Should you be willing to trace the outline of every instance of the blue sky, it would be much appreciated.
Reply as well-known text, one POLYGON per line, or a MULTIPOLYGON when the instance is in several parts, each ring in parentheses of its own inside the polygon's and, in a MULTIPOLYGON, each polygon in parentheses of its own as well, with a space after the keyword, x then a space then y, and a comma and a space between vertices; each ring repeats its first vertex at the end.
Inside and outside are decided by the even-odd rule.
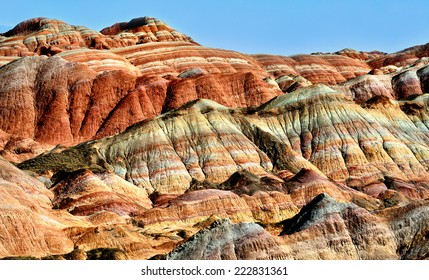
POLYGON ((205 46, 236 50, 247 53, 266 53, 287 55, 316 52, 333 52, 347 47, 366 51, 375 50, 394 52, 412 46, 429 42, 429 1, 425 0, 390 1, 314 0, 303 1, 293 0, 234 0, 195 1, 186 0, 172 1, 168 0, 110 1, 105 0, 36 1, 17 0, 2 3, 2 14, 0 18, 0 26, 13 26, 26 19, 42 16, 59 19, 74 25, 84 25, 93 29, 99 30, 116 22, 128 21, 135 17, 148 16, 157 17, 176 29, 188 35, 205 46))

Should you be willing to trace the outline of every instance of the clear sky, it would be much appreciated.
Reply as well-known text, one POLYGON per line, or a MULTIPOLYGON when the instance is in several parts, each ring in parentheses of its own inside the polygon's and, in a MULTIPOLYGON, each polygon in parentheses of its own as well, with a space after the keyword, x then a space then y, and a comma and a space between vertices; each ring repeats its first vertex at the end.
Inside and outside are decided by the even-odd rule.
POLYGON ((176 0, 143 0, 133 1, 129 0, 111 1, 104 0, 34 1, 21 0, 19 1, 2 1, 1 6, 0 26, 14 26, 21 21, 35 17, 46 17, 59 19, 74 25, 83 25, 96 30, 100 30, 117 22, 130 20, 137 17, 148 16, 159 18, 177 30, 190 36, 196 41, 205 46, 236 50, 245 53, 266 53, 287 55, 316 52, 332 52, 345 48, 350 48, 367 51, 374 50, 393 52, 409 47, 429 42, 429 0, 356 1, 348 0, 261 0, 257 1, 253 0, 176 0))

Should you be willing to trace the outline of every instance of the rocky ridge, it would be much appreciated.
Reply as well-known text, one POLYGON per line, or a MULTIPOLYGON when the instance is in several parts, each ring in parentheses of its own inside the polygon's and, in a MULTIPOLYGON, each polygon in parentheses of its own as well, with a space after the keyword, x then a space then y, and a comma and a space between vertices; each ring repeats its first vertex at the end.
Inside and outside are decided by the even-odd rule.
POLYGON ((103 29, 101 32, 96 31, 83 26, 77 26, 71 25, 59 20, 46 18, 35 18, 22 22, 7 32, 1 34, 0 53, 3 56, 29 56, 39 54, 53 55, 66 50, 78 49, 84 47, 95 49, 107 49, 135 45, 141 43, 164 41, 181 41, 194 42, 191 38, 173 29, 160 20, 148 17, 134 19, 128 23, 120 23, 111 27, 103 29))

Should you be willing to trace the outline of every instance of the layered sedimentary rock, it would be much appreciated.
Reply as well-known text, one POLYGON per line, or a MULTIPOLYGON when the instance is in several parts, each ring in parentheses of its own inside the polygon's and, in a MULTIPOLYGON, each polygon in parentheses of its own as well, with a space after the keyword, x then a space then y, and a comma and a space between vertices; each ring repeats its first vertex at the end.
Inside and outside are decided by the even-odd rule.
POLYGON ((199 232, 184 244, 177 248, 165 257, 169 260, 191 259, 200 260, 226 260, 249 259, 258 259, 269 258, 274 255, 279 259, 282 255, 282 251, 280 247, 276 242, 275 238, 267 232, 260 226, 254 223, 244 223, 232 224, 227 220, 219 220, 213 223, 207 228, 199 232), (257 250, 248 250, 251 248, 257 248, 257 250))
POLYGON ((110 71, 122 71, 127 72, 132 75, 139 76, 141 75, 140 71, 126 59, 111 52, 103 50, 78 49, 78 50, 63 52, 57 56, 60 57, 70 62, 77 63, 85 64, 98 73, 110 71))
POLYGON ((276 77, 291 75, 299 75, 313 83, 323 83, 329 85, 333 85, 368 73, 371 69, 365 62, 340 55, 298 55, 289 57, 268 55, 255 55, 254 58, 259 61, 266 71, 276 77))
MULTIPOLYGON (((98 150, 97 155, 119 175, 134 184, 143 187, 150 193, 182 193, 188 189, 192 179, 220 183, 228 179, 234 172, 245 169, 259 176, 265 176, 270 173, 285 170, 297 173, 303 168, 310 169, 337 182, 359 189, 381 183, 387 178, 416 182, 427 177, 428 149, 427 144, 428 132, 424 125, 426 110, 424 104, 427 99, 425 95, 413 101, 401 102, 390 100, 375 101, 362 108, 344 95, 325 86, 313 86, 273 99, 255 111, 238 109, 233 110, 208 100, 192 102, 179 109, 134 126, 116 137, 104 139, 85 148, 98 150), (412 114, 405 108, 414 108, 412 114)), ((417 188, 416 195, 422 198, 427 197, 427 190, 417 188)))
MULTIPOLYGON (((198 184, 198 189, 189 191, 182 195, 156 194, 154 201, 154 208, 134 218, 136 221, 154 229, 165 228, 175 228, 179 227, 190 228, 194 225, 203 223, 213 217, 230 219, 233 223, 250 222, 266 224, 276 224, 292 217, 304 206, 308 203, 319 193, 327 193, 339 201, 353 201, 358 204, 369 209, 378 209, 382 203, 371 197, 343 186, 334 184, 313 171, 303 169, 300 173, 289 179, 284 181, 274 177, 264 177, 260 178, 247 171, 234 173, 228 180, 220 184, 198 184)), ((192 183, 190 189, 195 189, 195 183, 192 183)))
POLYGON ((290 252, 298 259, 397 259, 397 245, 393 236, 393 232, 389 229, 388 224, 383 223, 379 217, 366 210, 349 203, 343 203, 336 201, 325 194, 321 194, 311 202, 301 209, 300 213, 288 220, 284 222, 281 237, 282 241, 286 243, 290 252), (308 250, 306 243, 309 239, 320 244, 320 248, 308 250), (322 234, 329 237, 327 240, 323 238, 317 238, 322 234))
POLYGON ((424 241, 423 232, 427 232, 427 227, 422 228, 415 224, 428 224, 427 205, 411 205, 386 211, 392 215, 403 212, 408 213, 392 220, 385 220, 385 213, 375 214, 349 203, 339 202, 325 194, 321 194, 308 204, 295 216, 282 222, 279 229, 279 235, 273 235, 255 223, 231 223, 228 219, 216 221, 206 228, 200 231, 186 242, 161 258, 174 260, 199 259, 338 259, 415 259, 427 256, 427 242, 424 241))
POLYGON ((194 42, 191 38, 173 29, 160 20, 148 17, 134 19, 128 23, 121 23, 105 29, 100 32, 93 30, 83 26, 77 26, 71 25, 56 19, 40 18, 36 18, 25 21, 19 24, 7 32, 2 34, 0 38, 0 56, 26 56, 38 54, 54 55, 65 50, 78 49, 84 47, 96 49, 107 49, 127 46, 156 41, 179 41, 194 42))
POLYGON ((193 44, 188 42, 161 42, 157 43, 151 43, 115 49, 111 51, 124 57, 141 70, 145 74, 178 75, 183 72, 195 68, 199 68, 209 73, 223 73, 252 72, 262 76, 267 76, 267 74, 258 62, 251 56, 237 52, 228 50, 209 48, 193 44))
POLYGON ((382 211, 379 215, 383 221, 388 221, 388 227, 393 233, 395 237, 397 245, 397 252, 401 259, 428 259, 428 244, 427 240, 428 222, 428 205, 427 201, 423 201, 415 202, 392 209, 392 211, 382 211))
POLYGON ((354 49, 347 48, 339 51, 335 52, 335 54, 344 56, 365 61, 373 60, 383 56, 387 54, 379 51, 374 51, 366 52, 354 50, 354 49))
POLYGON ((382 55, 380 57, 369 60, 368 63, 372 68, 381 68, 390 65, 392 65, 400 67, 409 65, 418 61, 420 59, 429 57, 429 44, 417 46, 411 47, 406 49, 395 53, 382 55))
POLYGON ((207 75, 185 78, 164 78, 157 76, 139 76, 140 71, 126 60, 119 56, 101 51, 77 50, 49 58, 44 56, 23 58, 7 65, 0 69, 1 82, 0 87, 0 127, 4 132, 21 137, 33 139, 37 142, 56 145, 60 144, 71 145, 82 141, 109 135, 123 131, 127 127, 137 122, 157 115, 164 111, 176 108, 191 100, 199 98, 210 98, 231 107, 236 107, 258 105, 282 93, 277 86, 264 82, 262 78, 251 72, 227 74, 207 75))
POLYGON ((402 100, 411 98, 421 94, 427 91, 428 87, 427 83, 428 79, 428 61, 422 60, 406 67, 390 69, 393 71, 377 73, 376 72, 358 77, 336 85, 335 88, 342 91, 359 103, 367 101, 375 97, 386 97, 390 99, 402 100))
MULTIPOLYGON (((132 45, 151 42, 172 41, 183 41, 195 43, 190 37, 175 30, 159 19, 148 17, 142 17, 140 18, 136 18, 128 22, 117 23, 100 31, 103 34, 112 36, 112 40, 122 43, 124 45, 123 41, 130 41, 132 45)), ((131 45, 129 43, 125 45, 131 45)))
POLYGON ((7 160, 11 162, 19 162, 33 158, 38 155, 42 154, 43 152, 57 148, 57 150, 62 150, 63 146, 54 147, 53 145, 39 143, 30 138, 21 137, 4 132, 0 129, 0 156, 7 160))
POLYGON ((51 190, 55 194, 55 198, 52 202, 55 209, 65 209, 73 215, 82 216, 88 216, 103 211, 109 211, 120 215, 123 214, 137 215, 152 207, 152 203, 144 189, 139 188, 122 179, 114 174, 94 174, 90 171, 79 171, 65 175, 65 178, 57 178, 58 183, 53 186, 51 190))
MULTIPOLYGON (((212 101, 204 100, 189 103, 179 109, 135 125, 120 135, 81 145, 57 154, 49 154, 24 163, 19 166, 41 174, 59 174, 52 177, 55 181, 53 206, 80 217, 99 215, 106 212, 129 217, 131 224, 137 226, 143 237, 162 236, 166 238, 155 247, 135 251, 127 245, 119 247, 128 258, 147 257, 177 259, 185 258, 244 259, 262 258, 273 259, 293 258, 300 259, 370 259, 425 258, 427 249, 408 251, 401 247, 414 248, 414 243, 427 248, 423 237, 428 229, 413 226, 403 231, 393 218, 395 211, 403 213, 404 222, 411 217, 418 224, 427 222, 426 203, 415 202, 429 197, 427 177, 428 134, 423 125, 427 106, 415 105, 426 101, 426 94, 409 101, 383 100, 375 101, 363 108, 341 93, 324 86, 312 86, 274 99, 256 109, 230 109, 212 101), (253 247, 255 254, 245 250, 227 251, 232 246, 239 248, 253 247), (219 219, 228 219, 232 224, 225 222, 214 222, 219 219), (188 241, 167 255, 181 242, 188 241), (88 171, 78 171, 85 165, 88 171), (225 240, 215 239, 224 234, 225 240), (416 233, 419 239, 411 241, 416 233)), ((103 230, 96 232, 87 230, 89 241, 79 240, 79 246, 89 251, 98 246, 118 247, 108 243, 90 243, 108 233, 103 230)), ((125 244, 135 237, 130 233, 125 233, 125 244)), ((120 224, 121 230, 130 231, 120 224)), ((118 230, 114 223, 111 230, 118 230)))
MULTIPOLYGON (((409 228, 404 232, 393 219, 390 211, 402 211, 405 220, 410 216, 418 223, 426 222, 425 205, 410 201, 427 198, 425 133, 417 129, 418 116, 412 121, 398 120, 396 124, 393 117, 402 112, 404 118, 409 118, 399 105, 374 104, 369 109, 360 107, 340 93, 325 87, 318 86, 304 89, 272 100, 255 111, 239 109, 233 110, 210 101, 191 102, 180 109, 141 123, 116 136, 81 145, 59 153, 47 154, 19 166, 41 174, 57 174, 50 179, 55 183, 50 191, 52 207, 61 213, 67 212, 88 223, 84 228, 69 225, 69 240, 89 259, 96 248, 110 248, 109 254, 115 258, 150 258, 172 252, 165 258, 264 259, 296 258, 301 259, 348 259, 425 258, 426 249, 397 252, 401 246, 426 246, 423 238, 410 242, 412 235, 424 236, 426 229, 409 228), (407 137, 421 138, 422 142, 407 142, 407 137), (305 138, 318 145, 305 146, 305 138), (287 119, 296 126, 281 125, 287 119), (231 251, 224 249, 232 246, 242 249, 231 251), (371 214, 376 209, 385 209, 379 214, 371 214), (228 218, 232 223, 214 221, 228 218), (337 148, 344 151, 337 156, 334 152, 337 148), (203 243, 212 244, 208 252, 203 243), (220 235, 226 236, 222 241, 215 238, 220 235), (185 244, 175 249, 178 244, 187 240, 185 244), (324 115, 318 110, 328 110, 324 115), (385 143, 383 148, 375 143, 385 143), (304 243, 308 250, 301 250, 304 243), (407 135, 401 135, 401 131, 407 131, 407 135), (264 229, 254 223, 263 224, 264 229), (401 157, 394 152, 401 151, 401 157)), ((60 258, 71 258, 69 254, 60 258)))
POLYGON ((0 258, 89 259, 428 259, 429 140, 427 66, 424 45, 391 55, 378 52, 359 52, 347 49, 335 53, 291 56, 249 55, 201 46, 157 19, 145 17, 114 25, 99 32, 53 20, 39 18, 22 23, 0 37, 0 108, 0 240, 0 258), (8 161, 23 162, 13 167, 8 161))
MULTIPOLYGON (((3 55, 0 60, 7 65, 0 70, 0 129, 16 138, 34 140, 39 146, 50 145, 69 145, 122 132, 128 126, 180 106, 198 98, 207 98, 229 107, 257 106, 284 92, 290 92, 316 83, 337 84, 369 72, 371 68, 360 58, 352 58, 341 55, 301 55, 290 57, 262 55, 251 56, 231 51, 203 47, 159 20, 146 17, 114 25, 99 32, 83 27, 74 26, 57 20, 42 18, 32 19, 21 23, 1 36, 0 47, 3 55), (36 56, 15 61, 17 56, 36 56)), ((378 89, 387 97, 406 97, 419 90, 415 76, 411 73, 394 81, 393 89, 397 94, 390 94, 388 89, 378 89), (403 84, 411 79, 414 85, 403 84)), ((355 86, 343 85, 341 90, 355 96, 357 101, 367 100, 376 94, 363 92, 361 83, 355 86)), ((10 149, 2 151, 10 159, 17 161, 30 157, 35 153, 19 154, 10 149)), ((381 84, 390 77, 383 77, 381 84)))
POLYGON ((13 60, 19 59, 19 57, 9 56, 0 56, 0 67, 4 65, 9 63, 10 62, 15 61, 13 60))
POLYGON ((0 247, 0 256, 11 256, 16 255, 40 257, 45 255, 65 253, 73 250, 73 243, 67 237, 63 230, 69 225, 73 223, 74 217, 64 212, 58 213, 51 211, 51 204, 50 199, 54 198, 51 192, 47 190, 44 184, 29 176, 0 157, 0 234, 2 241, 0 247))

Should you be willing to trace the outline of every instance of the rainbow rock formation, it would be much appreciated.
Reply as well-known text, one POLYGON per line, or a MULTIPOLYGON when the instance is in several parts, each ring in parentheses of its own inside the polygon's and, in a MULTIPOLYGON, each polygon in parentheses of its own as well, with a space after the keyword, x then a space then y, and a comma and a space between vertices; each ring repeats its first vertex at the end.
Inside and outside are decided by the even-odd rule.
POLYGON ((376 51, 362 52, 346 49, 333 54, 322 53, 292 56, 254 55, 204 47, 157 19, 146 17, 112 25, 99 32, 53 19, 39 18, 26 21, 0 36, 0 240, 0 258, 81 259, 429 259, 429 103, 429 48, 424 44, 391 55, 376 51))

